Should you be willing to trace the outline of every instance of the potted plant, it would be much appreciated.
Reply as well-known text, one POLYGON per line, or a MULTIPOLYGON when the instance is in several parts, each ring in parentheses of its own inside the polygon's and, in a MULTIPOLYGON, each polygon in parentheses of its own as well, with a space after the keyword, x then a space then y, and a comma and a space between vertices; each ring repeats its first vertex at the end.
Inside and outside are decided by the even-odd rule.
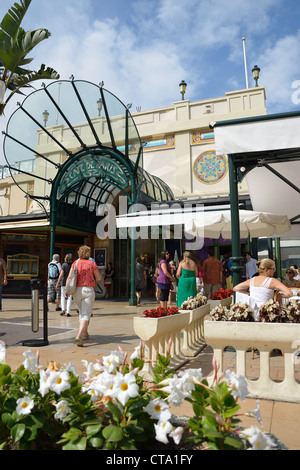
POLYGON ((220 305, 212 310, 210 320, 204 321, 204 335, 206 343, 213 347, 216 358, 220 363, 221 371, 224 367, 223 354, 225 347, 232 346, 236 351, 236 370, 238 374, 246 375, 246 354, 249 349, 254 348, 258 350, 260 355, 260 377, 256 380, 248 380, 248 385, 251 395, 262 398, 296 402, 300 402, 300 384, 295 380, 294 365, 298 360, 295 355, 299 347, 300 329, 300 303, 290 302, 282 306, 273 299, 261 306, 259 314, 259 321, 254 321, 254 311, 246 304, 235 304, 229 309, 220 305), (275 382, 271 379, 270 370, 270 355, 273 350, 281 351, 284 357, 285 375, 283 382, 275 382))

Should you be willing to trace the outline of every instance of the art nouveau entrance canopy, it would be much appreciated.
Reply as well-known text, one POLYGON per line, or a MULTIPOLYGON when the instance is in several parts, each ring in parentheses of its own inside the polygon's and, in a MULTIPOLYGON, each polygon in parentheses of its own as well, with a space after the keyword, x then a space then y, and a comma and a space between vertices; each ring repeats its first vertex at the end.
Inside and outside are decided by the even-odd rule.
MULTIPOLYGON (((95 233, 98 206, 113 201, 117 195, 122 194, 127 198, 129 207, 136 202, 149 203, 156 201, 168 201, 174 198, 171 190, 162 180, 147 173, 143 168, 143 146, 133 119, 129 111, 130 106, 126 106, 115 96, 103 88, 103 84, 98 85, 85 81, 77 81, 73 79, 66 81, 56 81, 27 96, 10 118, 6 129, 4 143, 4 152, 10 174, 16 183, 31 199, 35 199, 48 216, 51 226, 51 257, 54 249, 56 226, 60 226, 95 233), (29 175, 31 183, 26 185, 23 175, 29 175)), ((135 276, 134 239, 132 245, 132 280, 135 276)), ((135 300, 134 283, 132 281, 133 291, 131 295, 135 300)))

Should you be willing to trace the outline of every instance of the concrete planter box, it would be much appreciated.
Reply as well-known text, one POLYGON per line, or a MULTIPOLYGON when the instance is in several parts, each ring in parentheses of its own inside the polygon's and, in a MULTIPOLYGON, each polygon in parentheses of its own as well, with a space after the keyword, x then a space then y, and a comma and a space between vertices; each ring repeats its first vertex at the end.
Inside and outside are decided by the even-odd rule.
POLYGON ((145 344, 145 363, 142 371, 143 377, 147 380, 152 380, 153 372, 153 367, 157 360, 157 351, 161 354, 166 354, 170 338, 172 339, 171 349, 170 351, 172 360, 171 367, 177 368, 188 360, 184 357, 181 351, 181 331, 189 324, 190 314, 189 312, 158 318, 138 317, 134 317, 134 331, 145 344))
MULTIPOLYGON (((190 316, 188 325, 183 331, 183 337, 182 352, 187 356, 192 357, 197 355, 205 345, 204 332, 204 318, 209 314, 210 310, 210 304, 207 304, 189 311, 190 316)), ((184 309, 182 312, 186 312, 184 309)))
POLYGON ((204 318, 210 311, 210 306, 208 304, 196 309, 187 311, 183 310, 178 314, 170 316, 158 318, 140 317, 134 317, 134 322, 133 324, 135 333, 145 344, 145 355, 146 359, 142 374, 146 380, 151 380, 153 375, 153 367, 157 360, 157 351, 161 354, 166 354, 169 344, 170 337, 172 341, 170 352, 171 356, 170 367, 177 369, 188 361, 188 357, 196 355, 199 350, 204 346, 203 326, 204 318))
POLYGON ((299 358, 295 357, 295 352, 299 349, 300 341, 300 324, 281 324, 257 322, 252 323, 240 322, 213 321, 208 320, 204 322, 204 335, 206 343, 213 347, 215 356, 220 363, 220 370, 224 372, 223 367, 223 350, 228 346, 234 347, 236 351, 236 373, 246 376, 246 351, 253 347, 259 350, 260 356, 260 375, 258 380, 253 380, 247 379, 250 396, 262 398, 300 403, 300 385, 295 379, 294 364, 299 362, 299 358), (284 356, 284 380, 281 382, 274 382, 270 377, 270 352, 275 349, 281 350, 284 356))
POLYGON ((221 300, 218 300, 208 299, 208 303, 210 304, 211 308, 211 310, 216 307, 220 305, 225 307, 229 307, 232 303, 233 296, 232 298, 232 296, 221 300))

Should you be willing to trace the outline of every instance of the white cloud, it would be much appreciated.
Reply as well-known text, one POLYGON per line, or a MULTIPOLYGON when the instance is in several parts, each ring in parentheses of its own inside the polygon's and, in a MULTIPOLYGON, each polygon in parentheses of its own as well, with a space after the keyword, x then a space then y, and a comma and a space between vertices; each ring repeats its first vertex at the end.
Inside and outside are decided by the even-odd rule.
POLYGON ((294 35, 289 35, 277 40, 273 45, 268 47, 258 58, 261 70, 261 77, 258 83, 266 87, 267 97, 267 104, 272 106, 272 112, 279 112, 292 106, 292 95, 295 90, 292 87, 292 83, 296 80, 300 80, 300 73, 299 69, 300 57, 300 30, 294 35))

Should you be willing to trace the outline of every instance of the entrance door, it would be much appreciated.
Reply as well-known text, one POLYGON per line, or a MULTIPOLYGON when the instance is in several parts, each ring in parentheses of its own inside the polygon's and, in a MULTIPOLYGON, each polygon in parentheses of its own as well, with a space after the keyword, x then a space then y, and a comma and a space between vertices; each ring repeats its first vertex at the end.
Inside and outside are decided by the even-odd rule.
POLYGON ((117 238, 114 243, 115 244, 114 255, 114 296, 118 298, 126 298, 128 299, 130 291, 130 240, 125 238, 125 240, 117 238))

